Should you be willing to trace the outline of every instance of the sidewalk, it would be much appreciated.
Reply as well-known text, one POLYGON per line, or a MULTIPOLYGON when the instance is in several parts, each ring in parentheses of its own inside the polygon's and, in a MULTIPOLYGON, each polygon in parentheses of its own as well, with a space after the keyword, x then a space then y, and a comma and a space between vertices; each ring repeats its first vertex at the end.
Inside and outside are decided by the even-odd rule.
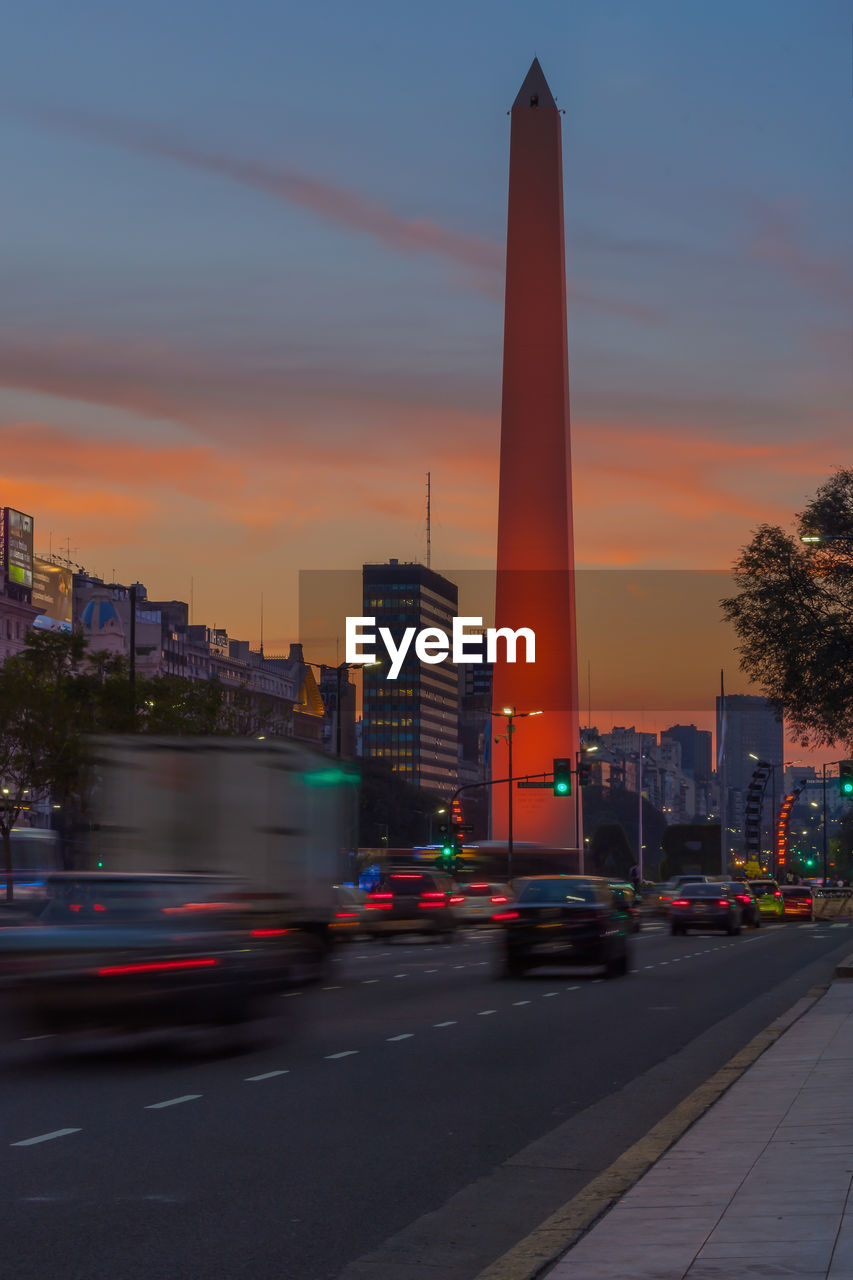
POLYGON ((550 1280, 745 1280, 751 1277, 795 1277, 801 1280, 853 1280, 853 980, 836 980, 825 995, 763 1055, 546 1276, 550 1280))

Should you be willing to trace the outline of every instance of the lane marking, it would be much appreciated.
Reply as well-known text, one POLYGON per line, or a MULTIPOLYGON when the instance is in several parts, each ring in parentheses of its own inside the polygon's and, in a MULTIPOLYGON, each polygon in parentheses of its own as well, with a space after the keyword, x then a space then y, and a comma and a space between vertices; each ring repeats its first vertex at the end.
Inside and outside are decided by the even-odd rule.
POLYGON ((573 986, 568 987, 564 990, 569 991, 574 991, 579 989, 579 985, 575 985, 573 986))
POLYGON ((445 1027, 453 1025, 457 1025, 457 1021, 445 1021, 438 1023, 432 1025, 438 1028, 445 1027))
POLYGON ((425 973, 433 973, 438 972, 438 968, 433 968, 425 970, 425 973))
POLYGON ((531 1000, 521 1000, 519 1001, 513 1002, 514 1007, 531 1004, 531 1000))
POLYGON ((253 1082, 266 1080, 275 1077, 281 1076, 290 1072, 286 1069, 280 1069, 271 1071, 250 1077, 244 1078, 246 1082, 253 1082))
POLYGON ((187 1102, 191 1100, 196 1100, 204 1095, 199 1094, 192 1094, 181 1096, 153 1104, 149 1104, 143 1109, 162 1109, 187 1102))
POLYGON ((551 991, 553 992, 542 993, 542 998, 547 998, 556 996, 560 993, 556 991, 551 991))
POLYGON ((281 998, 291 998, 301 996, 302 992, 293 992, 281 993, 281 998))
POLYGON ((329 986, 321 987, 321 990, 328 991, 337 990, 342 989, 340 985, 333 985, 329 986))
POLYGON ((492 1009, 486 1009, 488 1010, 479 1011, 477 1016, 488 1016, 497 1012, 496 1010, 492 1009))
POLYGON ((406 973, 400 973, 398 974, 393 975, 394 979, 404 978, 408 976, 406 973))
POLYGON ((327 1060, 333 1060, 340 1059, 357 1054, 359 1052, 354 1050, 347 1051, 344 1051, 329 1055, 326 1055, 327 1060))
POLYGON ((61 1137, 80 1132, 81 1128, 65 1128, 9 1144, 14 1147, 26 1147, 55 1139, 61 1137))
POLYGON ((387 1042, 397 1042, 405 1040, 412 1038, 414 1033, 406 1033, 390 1037, 387 1038, 387 1042))
POLYGON ((21 1037, 22 1042, 29 1042, 42 1040, 48 1038, 53 1038, 54 1033, 48 1033, 32 1036, 21 1037))
POLYGON ((380 980, 378 979, 370 979, 368 980, 362 980, 362 985, 368 985, 376 983, 380 980))

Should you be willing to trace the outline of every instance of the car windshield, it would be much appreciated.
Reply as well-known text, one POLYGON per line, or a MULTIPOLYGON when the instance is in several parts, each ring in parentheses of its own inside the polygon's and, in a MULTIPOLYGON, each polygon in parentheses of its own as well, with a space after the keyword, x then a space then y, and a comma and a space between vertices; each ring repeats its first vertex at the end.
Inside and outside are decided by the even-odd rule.
POLYGON ((518 900, 523 903, 567 904, 593 903, 598 900, 597 886, 590 882, 582 882, 557 879, 527 883, 518 900))

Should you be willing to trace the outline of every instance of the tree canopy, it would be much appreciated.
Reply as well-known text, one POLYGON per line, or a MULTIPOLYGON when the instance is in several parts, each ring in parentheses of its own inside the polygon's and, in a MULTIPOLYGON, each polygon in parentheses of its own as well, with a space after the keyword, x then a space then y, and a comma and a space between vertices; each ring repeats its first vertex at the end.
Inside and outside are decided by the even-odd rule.
POLYGON ((759 527, 749 544, 743 548, 733 570, 738 593, 721 601, 725 617, 733 623, 739 642, 740 667, 784 716, 804 747, 841 746, 853 754, 853 469, 840 469, 820 487, 811 502, 795 517, 793 534, 769 523, 759 527), (803 536, 821 539, 813 542, 801 542, 803 536))

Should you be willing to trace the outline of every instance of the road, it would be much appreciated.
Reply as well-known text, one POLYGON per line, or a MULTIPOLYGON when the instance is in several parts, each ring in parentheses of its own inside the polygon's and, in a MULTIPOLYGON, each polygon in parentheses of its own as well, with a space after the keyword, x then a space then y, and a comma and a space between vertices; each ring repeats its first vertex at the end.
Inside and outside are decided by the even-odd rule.
POLYGON ((831 972, 853 941, 848 925, 791 923, 750 930, 735 938, 705 935, 674 939, 658 924, 636 938, 631 977, 610 982, 553 970, 497 982, 496 939, 486 932, 452 944, 416 941, 346 947, 326 987, 280 998, 263 1044, 244 1054, 212 1057, 145 1046, 44 1056, 54 1045, 6 1040, 0 1157, 6 1191, 0 1216, 6 1274, 128 1280, 249 1276, 279 1280, 413 1280, 421 1275, 466 1280, 547 1217, 759 1031, 831 972))

